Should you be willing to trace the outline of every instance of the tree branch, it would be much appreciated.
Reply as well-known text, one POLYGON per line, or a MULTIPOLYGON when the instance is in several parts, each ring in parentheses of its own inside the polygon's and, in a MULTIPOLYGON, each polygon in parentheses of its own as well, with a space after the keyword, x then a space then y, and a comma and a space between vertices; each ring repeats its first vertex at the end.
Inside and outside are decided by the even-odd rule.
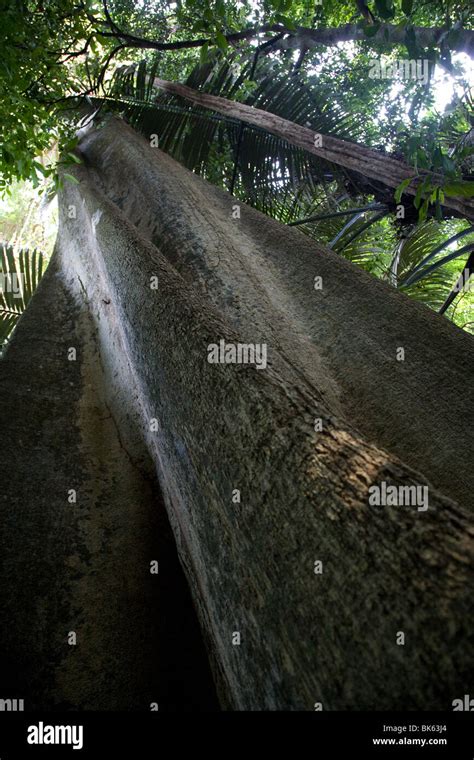
MULTIPOLYGON (((369 37, 365 34, 363 25, 347 24, 337 28, 315 29, 310 29, 303 27, 297 27, 295 33, 271 47, 272 51, 300 48, 311 48, 317 45, 326 45, 330 46, 345 41, 365 41, 368 45, 379 44, 405 44, 408 30, 415 35, 419 46, 423 48, 436 47, 442 40, 449 39, 449 30, 442 28, 413 27, 385 24, 380 25, 375 35, 369 37)), ((451 50, 474 55, 474 31, 460 28, 449 42, 451 50)))
MULTIPOLYGON (((429 172, 415 169, 402 161, 382 152, 334 137, 321 134, 264 110, 197 91, 188 86, 155 78, 154 85, 162 90, 184 98, 194 103, 259 127, 327 161, 357 172, 368 178, 374 179, 386 186, 395 189, 405 180, 412 179, 410 183, 403 193, 415 196, 421 181, 428 178, 434 184, 444 185, 444 176, 429 172)), ((474 201, 468 198, 460 197, 453 198, 446 196, 443 205, 454 210, 466 218, 474 221, 474 201)))
MULTIPOLYGON (((183 40, 172 42, 162 42, 140 37, 124 32, 103 32, 101 31, 97 33, 106 37, 114 37, 125 42, 128 47, 148 49, 154 49, 162 51, 202 47, 206 44, 212 43, 212 39, 209 37, 192 40, 183 40)), ((232 33, 225 35, 226 40, 230 43, 235 42, 249 40, 264 32, 273 32, 281 34, 291 34, 282 25, 276 24, 267 24, 256 28, 252 28, 238 32, 232 33)))
MULTIPOLYGON (((369 37, 365 34, 364 27, 356 24, 347 24, 337 28, 315 29, 301 27, 291 30, 280 24, 267 24, 228 34, 224 36, 229 43, 249 40, 261 33, 268 32, 279 34, 283 36, 268 47, 266 52, 271 51, 305 48, 310 49, 317 45, 331 46, 344 41, 365 41, 368 45, 381 44, 405 44, 408 30, 415 35, 420 48, 435 47, 450 37, 448 29, 440 27, 412 27, 387 24, 380 24, 376 34, 369 37)), ((131 47, 164 51, 201 47, 212 42, 210 37, 200 38, 193 40, 181 40, 173 42, 163 42, 140 37, 118 29, 112 21, 113 27, 107 20, 107 24, 113 31, 99 32, 102 36, 117 38, 131 47)), ((474 56, 474 31, 459 28, 449 42, 451 50, 466 53, 474 56)))

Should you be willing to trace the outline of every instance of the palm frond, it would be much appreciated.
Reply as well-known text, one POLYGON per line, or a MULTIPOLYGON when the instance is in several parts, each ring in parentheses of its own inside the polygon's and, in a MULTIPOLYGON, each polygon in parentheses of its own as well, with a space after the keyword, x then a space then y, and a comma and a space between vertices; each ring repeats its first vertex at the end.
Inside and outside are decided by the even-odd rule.
MULTIPOLYGON (((223 155, 228 154, 227 171, 223 171, 223 185, 229 187, 236 157, 238 158, 235 194, 243 200, 258 206, 261 195, 265 192, 268 202, 268 187, 277 194, 283 185, 290 184, 295 191, 303 184, 320 185, 327 181, 344 183, 349 175, 345 170, 313 156, 264 130, 248 125, 242 128, 240 122, 216 115, 206 109, 190 105, 178 97, 149 89, 143 100, 143 66, 138 67, 123 67, 116 72, 110 95, 125 109, 125 115, 137 129, 147 135, 158 134, 160 147, 192 170, 205 176, 213 147, 217 141, 223 148, 223 155)), ((212 62, 197 66, 186 81, 187 86, 215 95, 237 100, 311 127, 314 131, 357 140, 363 133, 363 118, 349 110, 345 112, 331 97, 327 89, 310 86, 297 78, 289 78, 286 72, 277 68, 275 62, 264 60, 257 69, 253 86, 249 89, 247 78, 252 61, 243 62, 236 54, 227 60, 217 58, 212 62)), ((153 74, 146 79, 150 85, 153 74)))
MULTIPOLYGON (((418 262, 406 276, 401 285, 409 285, 417 281, 424 276, 421 271, 426 265, 430 261, 439 253, 444 249, 465 236, 474 235, 474 227, 471 226, 442 241, 442 242, 429 252, 422 260, 418 262)), ((430 270, 426 269, 425 273, 430 270)))
POLYGON ((45 267, 45 257, 39 250, 20 249, 19 253, 15 254, 13 247, 5 244, 0 247, 0 352, 4 350, 5 346, 38 285, 45 267))
POLYGON ((439 314, 444 314, 460 293, 467 290, 469 281, 474 271, 474 251, 472 251, 469 256, 462 272, 445 301, 439 310, 439 314))
MULTIPOLYGON (((161 148, 188 168, 225 189, 231 188, 237 198, 286 224, 297 224, 302 232, 330 245, 345 257, 398 287, 403 286, 411 296, 438 310, 453 288, 453 270, 444 266, 462 254, 450 255, 430 267, 426 265, 441 251, 469 233, 450 221, 402 222, 404 229, 397 229, 388 219, 389 209, 396 206, 380 188, 356 174, 313 155, 264 130, 191 104, 183 98, 153 89, 153 81, 158 63, 150 66, 144 63, 117 69, 110 94, 114 106, 120 108, 134 127, 146 135, 157 134, 161 148), (372 210, 376 213, 369 218, 365 214, 372 210)), ((346 112, 334 98, 331 88, 311 78, 311 84, 297 77, 290 77, 284 67, 269 58, 259 62, 252 83, 248 79, 253 59, 244 60, 238 52, 225 58, 219 54, 204 64, 195 67, 185 83, 192 88, 261 108, 321 133, 355 141, 362 140, 365 133, 364 117, 350 109, 346 112)), ((454 121, 446 125, 444 136, 446 144, 458 144, 463 126, 454 121)))
POLYGON ((445 256, 425 269, 423 272, 419 272, 411 277, 409 283, 413 284, 426 277, 431 273, 435 271, 449 262, 466 254, 474 249, 474 243, 470 243, 455 251, 445 256))
POLYGON ((409 235, 402 242, 397 262, 395 275, 399 287, 412 297, 427 304, 432 308, 439 311, 449 294, 453 289, 453 282, 456 278, 456 272, 448 263, 463 255, 458 248, 452 255, 438 262, 437 266, 420 269, 421 264, 431 261, 433 257, 433 252, 439 253, 449 246, 453 246, 462 238, 470 232, 470 227, 457 231, 453 234, 453 223, 441 223, 434 220, 430 220, 414 227, 409 235))

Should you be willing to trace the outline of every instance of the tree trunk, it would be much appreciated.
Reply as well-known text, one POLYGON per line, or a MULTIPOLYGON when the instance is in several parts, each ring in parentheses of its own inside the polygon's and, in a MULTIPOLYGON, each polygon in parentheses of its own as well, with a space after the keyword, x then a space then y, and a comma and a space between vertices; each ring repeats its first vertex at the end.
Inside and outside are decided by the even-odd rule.
MULTIPOLYGON (((80 184, 65 183, 60 205, 60 228, 55 259, 1 366, 9 438, 18 448, 8 453, 5 553, 2 587, 9 583, 8 612, 16 610, 8 637, 15 657, 28 640, 30 673, 38 675, 37 657, 47 669, 65 643, 55 629, 80 630, 76 652, 56 670, 55 696, 86 693, 106 651, 117 667, 130 668, 136 642, 123 620, 142 616, 148 653, 155 635, 144 612, 155 596, 147 566, 158 557, 146 530, 156 496, 147 478, 156 472, 180 557, 199 616, 222 705, 239 710, 375 709, 448 709, 472 684, 472 525, 469 518, 474 474, 464 463, 472 444, 473 412, 466 399, 474 369, 471 336, 301 234, 266 217, 196 177, 116 119, 81 139, 84 165, 73 170, 80 184), (208 348, 223 339, 229 344, 266 344, 269 366, 208 362, 208 348), (370 505, 370 487, 381 485, 428 487, 429 507, 370 505), (56 372, 32 378, 36 356, 26 327, 38 315, 30 338, 43 347, 45 365, 56 363, 56 372), (81 548, 70 549, 74 521, 80 521, 81 548), (67 505, 64 494, 78 482, 78 505, 67 505), (79 365, 67 362, 67 347, 78 345, 79 365), (48 590, 54 572, 62 593, 53 598, 48 590), (108 434, 96 419, 109 406, 108 434), (105 529, 117 521, 119 541, 105 529), (31 512, 38 526, 25 527, 31 512)), ((136 693, 140 693, 146 655, 138 661, 136 693)), ((126 702, 127 688, 118 682, 116 704, 126 702)), ((160 579, 172 572, 166 559, 160 563, 160 579)))
POLYGON ((69 281, 61 254, 57 251, 0 364, 4 483, 1 513, 0 579, 0 663, 2 699, 24 699, 25 710, 44 709, 148 710, 156 702, 161 711, 179 709, 208 710, 217 708, 217 700, 191 599, 178 561, 162 498, 154 480, 152 463, 140 440, 133 404, 132 384, 118 333, 111 322, 93 322, 93 314, 108 308, 98 295, 94 306, 85 298, 76 275, 69 281), (150 574, 150 562, 159 559, 161 574, 150 574))

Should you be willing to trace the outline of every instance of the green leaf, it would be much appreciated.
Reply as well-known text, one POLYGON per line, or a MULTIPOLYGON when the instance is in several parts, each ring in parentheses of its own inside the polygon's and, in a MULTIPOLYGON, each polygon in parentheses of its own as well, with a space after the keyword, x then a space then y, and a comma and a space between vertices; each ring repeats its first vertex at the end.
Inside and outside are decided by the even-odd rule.
POLYGON ((460 180, 456 182, 451 182, 443 186, 444 193, 448 196, 453 197, 460 196, 468 198, 474 197, 474 182, 464 182, 460 180))
POLYGON ((223 0, 216 0, 215 9, 218 15, 224 18, 226 13, 225 4, 223 0))
POLYGON ((402 10, 405 15, 410 16, 412 12, 413 6, 413 0, 402 0, 401 6, 402 10))
POLYGON ((403 194, 405 190, 410 184, 413 178, 414 177, 409 177, 401 182, 399 186, 396 189, 394 195, 395 200, 397 204, 399 203, 403 194))
POLYGON ((82 164, 82 160, 75 154, 71 152, 68 152, 67 155, 72 161, 74 163, 78 164, 82 164))
MULTIPOLYGON (((426 245, 429 251, 427 255, 422 257, 422 259, 413 267, 411 269, 400 284, 403 286, 407 286, 411 284, 415 281, 415 277, 426 265, 430 261, 439 253, 446 248, 451 246, 457 241, 467 236, 470 236, 474 234, 474 227, 469 227, 444 240, 433 248, 431 247, 431 235, 426 236, 426 245)), ((423 237, 423 228, 419 228, 413 235, 419 239, 423 237)))
POLYGON ((209 43, 206 42, 201 48, 200 53, 200 59, 201 65, 203 65, 207 62, 208 58, 208 55, 209 43))
POLYGON ((285 15, 280 14, 276 14, 275 16, 275 20, 276 22, 281 24, 287 29, 291 31, 296 31, 296 26, 293 20, 288 17, 285 15))
POLYGON ((429 199, 425 199, 419 210, 419 221, 420 223, 424 221, 426 219, 428 210, 429 203, 429 199))
POLYGON ((414 200, 414 204, 415 208, 419 209, 420 207, 422 197, 424 189, 424 183, 422 182, 418 186, 414 200))
POLYGON ((405 284, 412 284, 424 278, 450 261, 460 257, 473 250, 473 244, 470 243, 444 257, 423 270, 411 275, 407 280, 405 284))
POLYGON ((228 42, 226 38, 223 34, 223 33, 218 30, 216 32, 216 41, 218 46, 222 51, 226 50, 228 46, 228 42))

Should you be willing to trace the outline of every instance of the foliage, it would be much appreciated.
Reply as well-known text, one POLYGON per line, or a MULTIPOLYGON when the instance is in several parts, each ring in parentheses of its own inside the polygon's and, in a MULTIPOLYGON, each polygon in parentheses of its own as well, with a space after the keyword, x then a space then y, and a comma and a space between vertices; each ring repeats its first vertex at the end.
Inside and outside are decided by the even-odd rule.
MULTIPOLYGON (((369 43, 374 31, 360 17, 354 0, 325 0, 320 4, 302 0, 182 0, 169 3, 162 0, 114 0, 110 2, 95 0, 4 0, 2 18, 2 58, 0 62, 0 113, 1 135, 0 187, 4 187, 13 177, 38 181, 38 174, 52 174, 53 167, 45 168, 36 158, 55 141, 59 141, 63 156, 67 157, 74 144, 71 120, 66 117, 76 95, 99 95, 114 61, 137 60, 146 51, 162 49, 160 70, 162 77, 170 74, 170 68, 180 81, 199 59, 204 62, 210 50, 217 48, 224 51, 236 46, 247 54, 258 41, 279 36, 269 30, 277 26, 289 40, 299 27, 322 29, 337 28, 346 23, 355 22, 364 27, 369 43), (232 39, 236 34, 243 34, 244 38, 232 39)), ((461 2, 454 0, 448 4, 423 0, 377 0, 372 8, 378 22, 383 19, 406 29, 405 44, 411 56, 429 55, 433 61, 447 59, 459 33, 456 24, 469 25, 469 17, 461 2), (421 47, 413 30, 415 24, 446 27, 446 31, 439 46, 428 50, 421 47)), ((353 73, 346 71, 346 80, 340 83, 350 91, 358 83, 356 62, 353 73)), ((378 54, 393 51, 393 45, 372 42, 378 54)), ((377 86, 388 88, 387 81, 377 86)), ((362 43, 358 49, 368 51, 362 43)))
MULTIPOLYGON (((459 55, 464 30, 472 28, 472 14, 461 0, 368 0, 373 19, 360 14, 355 0, 231 0, 140 0, 6 0, 2 17, 3 56, 0 65, 0 190, 11 186, 14 178, 37 184, 48 178, 58 185, 53 147, 59 150, 63 165, 78 160, 75 151, 75 125, 91 104, 122 111, 144 134, 158 133, 161 147, 210 181, 232 191, 239 198, 289 225, 316 215, 325 218, 298 225, 301 231, 333 245, 334 250, 438 309, 442 306, 464 261, 470 237, 452 242, 424 267, 415 268, 439 246, 467 226, 463 220, 443 217, 443 197, 465 193, 473 174, 473 103, 459 55), (404 221, 394 219, 395 203, 406 200, 401 186, 396 198, 379 184, 310 155, 267 133, 153 90, 153 76, 187 83, 192 87, 265 109, 320 132, 362 143, 413 163, 414 171, 434 169, 441 179, 435 186, 424 185, 404 221), (407 57, 429 61, 427 81, 368 76, 375 60, 389 65, 407 57), (455 96, 444 114, 438 113, 433 82, 441 65, 455 84, 455 96), (419 280, 401 286, 415 269, 419 280), (314 30, 323 35, 319 43, 309 42, 314 30), (344 43, 338 41, 342 29, 350 35, 344 43), (353 211, 375 204, 374 210, 353 211)), ((463 294, 449 311, 460 315, 459 303, 472 303, 472 294, 463 294)))
POLYGON ((35 188, 29 181, 15 181, 9 185, 8 190, 0 200, 0 241, 6 241, 16 249, 22 247, 33 249, 38 247, 49 260, 53 249, 57 232, 57 197, 49 199, 42 186, 35 188))
POLYGON ((1 280, 0 297, 0 352, 4 350, 5 345, 22 314, 26 308, 41 278, 43 272, 45 261, 43 254, 36 250, 21 249, 16 256, 12 247, 3 245, 0 249, 0 276, 1 280))
MULTIPOLYGON (((287 224, 298 224, 300 229, 376 275, 400 288, 408 275, 407 262, 415 266, 442 243, 448 243, 456 230, 464 230, 468 225, 461 220, 450 219, 418 225, 416 211, 406 220, 395 220, 394 205, 386 191, 366 184, 355 174, 317 158, 260 129, 247 125, 243 129, 237 121, 188 104, 179 98, 154 90, 152 85, 156 64, 148 69, 143 61, 138 67, 126 67, 117 70, 111 93, 114 105, 145 135, 159 134, 161 147, 189 168, 228 190, 236 169, 233 191, 236 197, 287 224), (374 209, 355 213, 356 208, 366 208, 371 203, 374 209), (314 220, 303 224, 298 223, 307 218, 314 220), (319 221, 314 216, 326 217, 319 221)), ((292 77, 276 60, 264 59, 254 71, 254 88, 245 87, 251 62, 240 57, 216 55, 213 60, 194 68, 186 82, 188 86, 262 108, 321 132, 345 138, 377 143, 383 137, 384 125, 374 123, 368 140, 367 124, 353 106, 355 94, 344 89, 335 102, 327 79, 292 77)), ((418 276, 425 281, 404 288, 408 294, 437 309, 441 308, 458 276, 460 267, 453 252, 464 249, 455 240, 450 244, 448 265, 438 272, 439 264, 426 275, 423 267, 418 276)), ((467 321, 464 308, 453 313, 461 325, 467 321)), ((440 129, 441 140, 454 139, 452 131, 440 129)), ((465 293, 462 298, 466 308, 473 303, 472 293, 465 293)), ((372 108, 377 105, 375 93, 372 108)))

